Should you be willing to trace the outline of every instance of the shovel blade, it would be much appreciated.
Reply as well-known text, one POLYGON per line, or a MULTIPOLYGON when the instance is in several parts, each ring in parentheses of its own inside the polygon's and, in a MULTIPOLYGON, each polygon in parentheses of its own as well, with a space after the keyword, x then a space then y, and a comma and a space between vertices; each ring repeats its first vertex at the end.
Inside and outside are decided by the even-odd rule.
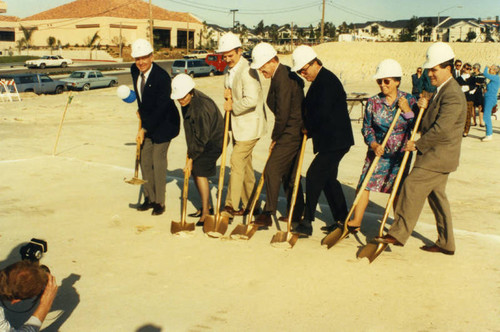
POLYGON ((171 224, 171 230, 170 228, 171 234, 177 234, 181 232, 193 232, 195 229, 195 224, 193 223, 185 223, 172 221, 171 224))
POLYGON ((229 221, 229 217, 223 216, 219 216, 218 220, 216 220, 215 216, 210 216, 206 217, 204 222, 203 229, 206 234, 211 237, 218 238, 224 235, 227 230, 229 221))
POLYGON ((290 233, 288 232, 278 231, 273 237, 271 241, 271 244, 273 247, 289 249, 293 247, 297 241, 299 237, 299 234, 290 233))
POLYGON ((368 243, 365 247, 361 249, 357 256, 358 258, 362 258, 366 257, 369 261, 371 263, 386 249, 388 245, 384 243, 368 243))
POLYGON ((349 232, 343 228, 337 228, 331 232, 325 237, 322 239, 321 243, 322 245, 326 245, 328 249, 335 245, 343 239, 349 234, 349 232))
POLYGON ((133 185, 139 185, 143 184, 147 182, 148 181, 140 179, 138 178, 134 177, 128 180, 125 177, 124 180, 125 182, 133 185))
POLYGON ((256 232, 258 230, 259 226, 254 224, 246 225, 240 224, 235 227, 235 229, 231 232, 230 237, 233 239, 245 240, 249 240, 256 232))

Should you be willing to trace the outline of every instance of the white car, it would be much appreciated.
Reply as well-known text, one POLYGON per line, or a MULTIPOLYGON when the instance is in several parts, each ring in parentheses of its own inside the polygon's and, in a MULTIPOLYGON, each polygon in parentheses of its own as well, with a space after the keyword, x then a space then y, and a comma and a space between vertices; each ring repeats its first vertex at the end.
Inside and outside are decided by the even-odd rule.
POLYGON ((66 59, 59 55, 48 55, 35 60, 29 60, 25 62, 25 66, 29 68, 38 68, 43 69, 47 67, 60 67, 64 68, 73 63, 71 59, 66 59))

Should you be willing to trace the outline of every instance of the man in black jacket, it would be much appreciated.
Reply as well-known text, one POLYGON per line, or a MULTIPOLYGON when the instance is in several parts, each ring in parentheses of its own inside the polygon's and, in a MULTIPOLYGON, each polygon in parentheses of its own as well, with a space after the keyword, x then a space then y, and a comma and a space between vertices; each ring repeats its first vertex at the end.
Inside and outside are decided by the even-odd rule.
POLYGON ((305 128, 308 136, 312 138, 314 151, 316 155, 307 172, 306 179, 306 203, 303 219, 294 231, 308 236, 312 234, 312 227, 311 223, 314 219, 316 208, 321 191, 325 194, 333 216, 334 221, 343 221, 347 216, 348 211, 344 194, 340 183, 337 179, 339 162, 354 143, 353 133, 347 107, 346 94, 340 81, 332 72, 322 66, 321 62, 312 48, 308 46, 303 45, 296 48, 293 54, 293 66, 292 70, 297 72, 308 81, 312 83, 305 98, 304 117, 305 128))
POLYGON ((167 161, 167 152, 171 140, 178 135, 180 127, 180 117, 174 102, 170 99, 171 87, 171 79, 167 72, 153 62, 153 49, 149 42, 143 39, 137 39, 132 46, 132 56, 136 61, 131 67, 131 73, 138 104, 138 112, 142 125, 138 132, 136 139, 141 145, 141 167, 143 178, 147 181, 144 185, 145 202, 136 209, 142 212, 153 208, 152 215, 161 215, 165 210, 165 200, 167 161))
MULTIPOLYGON (((266 103, 275 116, 275 121, 272 133, 272 142, 270 148, 272 152, 267 164, 264 174, 266 189, 266 203, 263 213, 257 217, 255 223, 264 226, 272 226, 271 215, 276 212, 280 185, 282 182, 289 202, 290 202, 293 186, 296 163, 300 148, 302 137, 301 129, 303 125, 302 116, 302 105, 304 96, 303 87, 303 81, 294 73, 290 72, 290 68, 280 63, 274 48, 269 43, 261 43, 253 49, 251 68, 259 70, 265 78, 271 78, 271 82, 266 103)), ((301 187, 299 187, 292 220, 298 222, 302 216, 303 208, 303 195, 301 187)))

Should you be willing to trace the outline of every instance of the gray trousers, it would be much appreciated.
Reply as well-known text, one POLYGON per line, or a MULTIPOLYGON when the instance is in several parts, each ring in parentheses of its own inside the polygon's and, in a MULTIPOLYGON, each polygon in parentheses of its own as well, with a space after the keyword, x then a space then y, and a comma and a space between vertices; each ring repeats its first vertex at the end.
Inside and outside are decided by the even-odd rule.
POLYGON ((448 179, 449 173, 443 173, 435 172, 420 168, 414 168, 405 180, 403 184, 400 196, 395 211, 395 220, 388 233, 402 243, 406 243, 412 232, 417 222, 425 202, 426 198, 435 217, 438 235, 437 246, 448 251, 455 251, 455 246, 450 206, 445 193, 446 184, 448 179))
POLYGON ((167 167, 167 153, 170 142, 158 143, 153 143, 150 138, 145 138, 141 150, 141 158, 140 162, 143 179, 148 181, 143 186, 145 196, 150 202, 157 203, 161 205, 165 204, 166 179, 167 167))

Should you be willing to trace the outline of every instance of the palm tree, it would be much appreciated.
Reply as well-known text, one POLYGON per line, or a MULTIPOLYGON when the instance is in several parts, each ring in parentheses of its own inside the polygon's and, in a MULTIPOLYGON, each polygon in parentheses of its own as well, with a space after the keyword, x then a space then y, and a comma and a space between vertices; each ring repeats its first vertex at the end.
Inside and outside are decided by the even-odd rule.
POLYGON ((52 36, 49 36, 47 39, 47 45, 48 45, 50 49, 50 53, 52 54, 53 49, 56 43, 56 38, 52 36))
POLYGON ((97 41, 101 39, 101 38, 98 33, 100 32, 98 31, 91 37, 87 37, 87 39, 85 41, 85 45, 90 48, 90 59, 92 59, 92 50, 97 47, 96 46, 97 41))
POLYGON ((21 25, 20 26, 20 27, 23 33, 24 37, 22 40, 24 40, 24 44, 26 45, 27 49, 27 53, 29 56, 29 47, 31 44, 31 39, 35 30, 38 28, 34 27, 27 28, 21 25))

